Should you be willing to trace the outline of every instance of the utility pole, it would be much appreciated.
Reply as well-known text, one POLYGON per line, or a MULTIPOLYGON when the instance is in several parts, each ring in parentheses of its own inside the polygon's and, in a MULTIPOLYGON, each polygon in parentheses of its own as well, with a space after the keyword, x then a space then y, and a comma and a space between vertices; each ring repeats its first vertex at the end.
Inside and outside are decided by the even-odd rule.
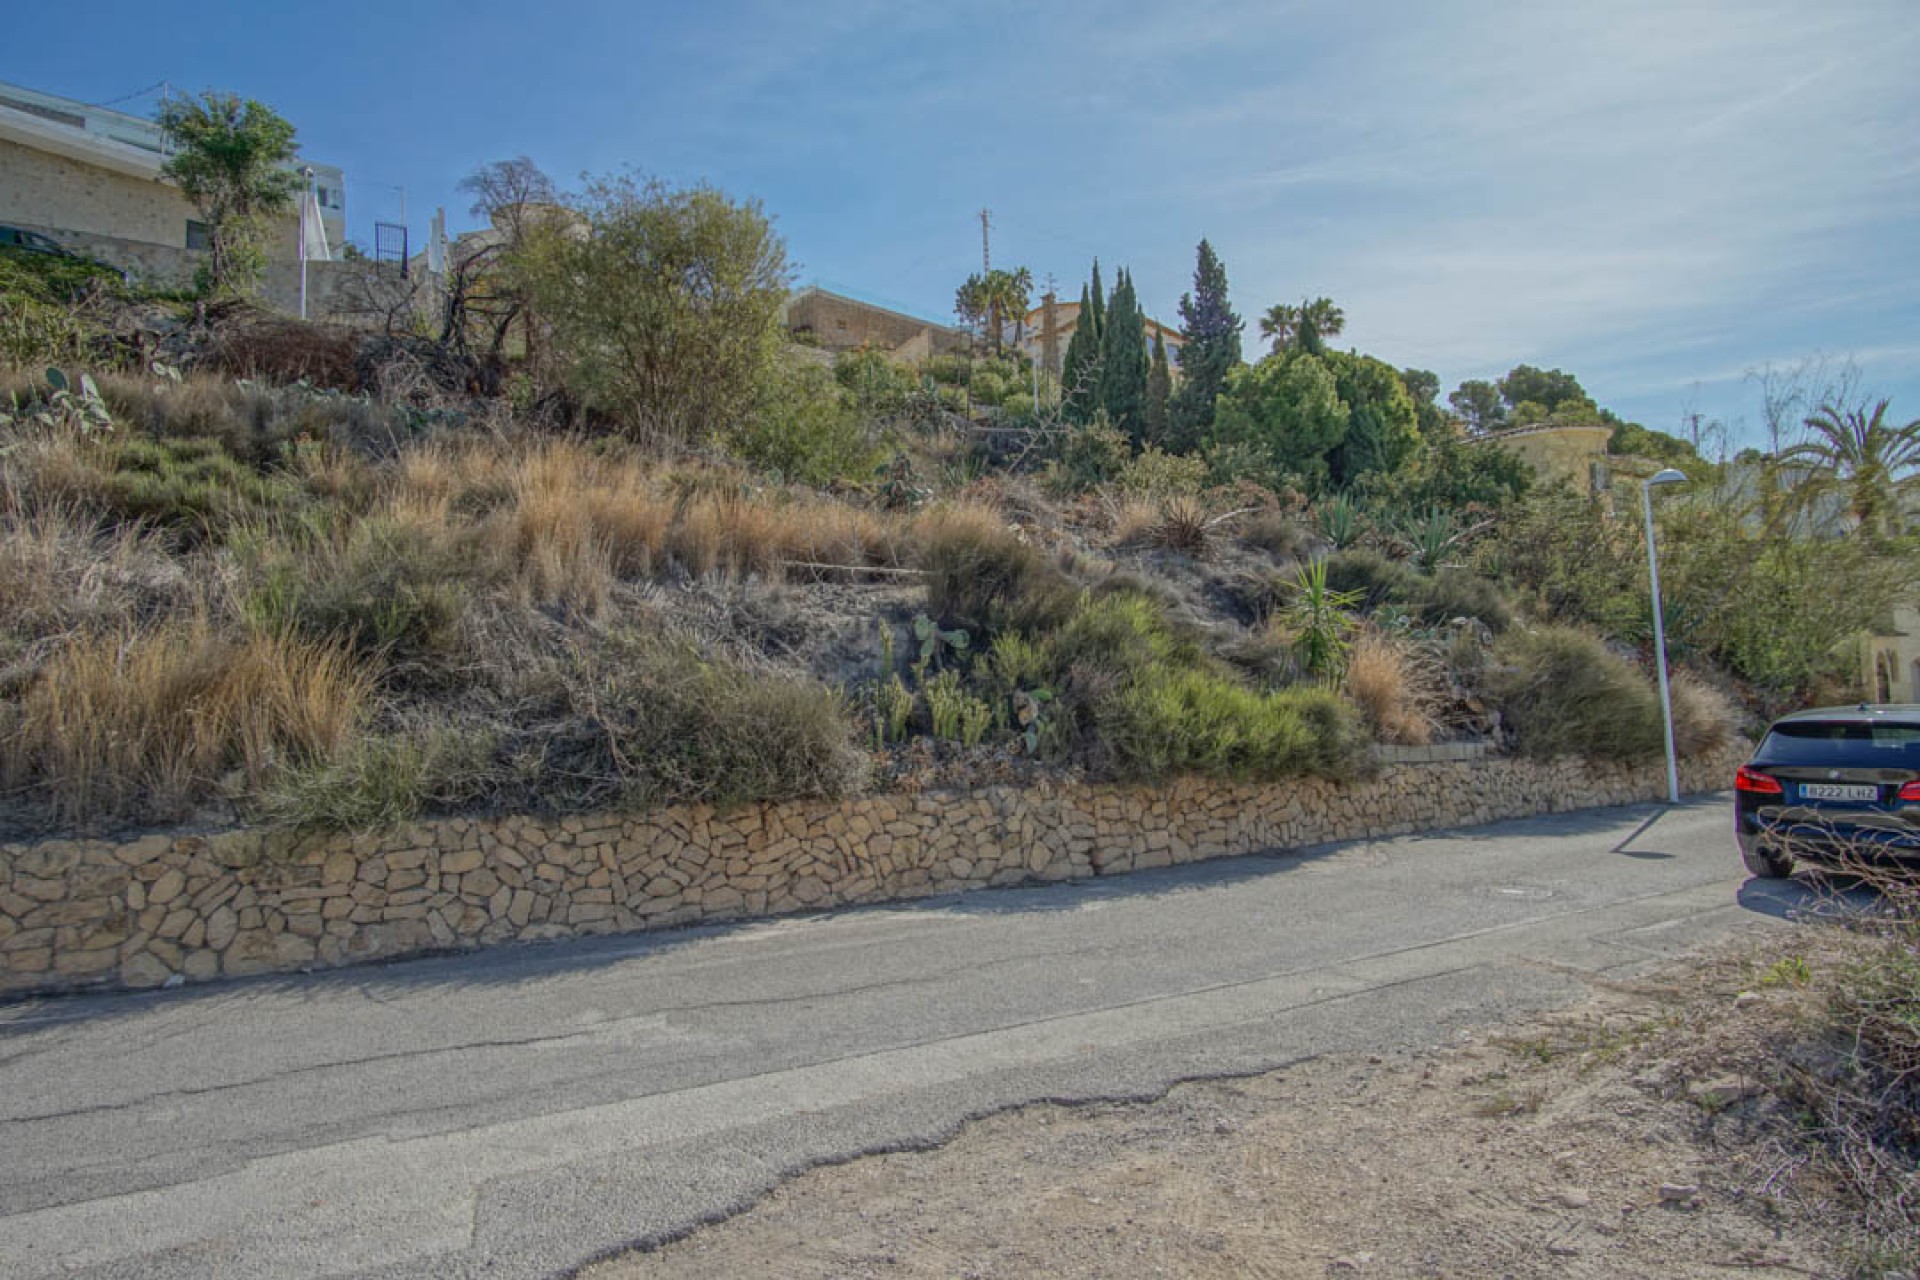
POLYGON ((983 274, 991 274, 989 231, 990 225, 990 210, 984 207, 979 211, 982 233, 983 274))

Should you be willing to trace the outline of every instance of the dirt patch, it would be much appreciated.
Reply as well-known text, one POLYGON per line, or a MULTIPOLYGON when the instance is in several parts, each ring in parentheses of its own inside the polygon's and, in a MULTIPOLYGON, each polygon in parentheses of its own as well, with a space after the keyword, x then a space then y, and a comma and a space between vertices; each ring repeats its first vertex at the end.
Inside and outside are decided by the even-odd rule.
POLYGON ((1782 967, 1779 935, 1678 965, 1656 981, 1599 991, 1586 1006, 1423 1053, 1321 1059, 1262 1076, 1182 1085, 1151 1105, 1036 1106, 979 1121, 936 1151, 874 1157, 811 1172, 779 1188, 751 1211, 654 1251, 630 1254, 587 1271, 592 1280, 731 1275, 937 1277, 1116 1276, 1693 1277, 1847 1275, 1843 1225, 1793 1136, 1794 1114, 1765 1084, 1778 1040, 1814 998, 1801 957, 1782 967))

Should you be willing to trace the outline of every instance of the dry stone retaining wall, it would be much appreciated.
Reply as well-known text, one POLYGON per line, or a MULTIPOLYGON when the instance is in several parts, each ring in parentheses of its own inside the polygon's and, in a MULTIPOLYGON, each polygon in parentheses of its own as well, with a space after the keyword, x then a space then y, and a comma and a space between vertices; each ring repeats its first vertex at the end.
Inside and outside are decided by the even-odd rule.
MULTIPOLYGON (((114 984, 135 987, 344 964, 417 952, 771 915, 995 885, 1078 879, 1184 862, 1661 798, 1664 768, 1498 759, 1388 765, 1371 779, 1346 785, 1313 778, 1258 786, 1189 779, 1161 788, 1058 784, 758 805, 727 813, 692 805, 645 814, 433 820, 374 835, 294 838, 269 831, 157 832, 120 840, 56 839, 0 846, 0 994, 114 984)), ((1743 743, 1715 758, 1686 762, 1682 782, 1688 791, 1720 789, 1744 756, 1743 743)))

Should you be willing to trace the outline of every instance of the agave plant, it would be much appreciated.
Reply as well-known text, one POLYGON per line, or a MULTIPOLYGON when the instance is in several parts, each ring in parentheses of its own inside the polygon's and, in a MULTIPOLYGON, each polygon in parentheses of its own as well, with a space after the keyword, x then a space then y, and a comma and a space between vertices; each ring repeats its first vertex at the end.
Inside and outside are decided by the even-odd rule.
POLYGON ((1314 521, 1318 531, 1338 549, 1345 549, 1357 543, 1365 531, 1363 515, 1359 505, 1346 495, 1339 494, 1319 504, 1314 513, 1314 521))
POLYGON ((1410 518, 1399 526, 1396 536, 1406 549, 1410 561, 1421 570, 1431 574, 1440 568, 1458 567, 1454 555, 1473 538, 1490 527, 1492 522, 1485 520, 1462 526, 1451 511, 1432 506, 1424 514, 1410 518))

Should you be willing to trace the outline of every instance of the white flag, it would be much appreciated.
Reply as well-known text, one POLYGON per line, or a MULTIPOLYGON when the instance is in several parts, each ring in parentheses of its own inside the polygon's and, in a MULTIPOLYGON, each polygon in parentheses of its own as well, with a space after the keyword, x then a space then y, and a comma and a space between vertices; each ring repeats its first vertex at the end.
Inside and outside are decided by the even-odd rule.
POLYGON ((306 261, 331 261, 332 257, 316 194, 310 186, 303 200, 301 243, 306 261))

